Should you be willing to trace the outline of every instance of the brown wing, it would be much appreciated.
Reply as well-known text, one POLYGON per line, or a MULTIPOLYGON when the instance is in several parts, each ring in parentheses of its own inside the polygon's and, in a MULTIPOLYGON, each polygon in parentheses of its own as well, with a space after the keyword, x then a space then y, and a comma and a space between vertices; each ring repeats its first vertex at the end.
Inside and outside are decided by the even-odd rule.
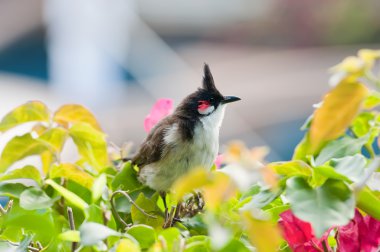
POLYGON ((140 167, 140 169, 146 165, 157 161, 161 158, 163 151, 163 144, 165 132, 168 127, 168 119, 166 118, 160 122, 153 128, 148 136, 145 141, 141 144, 140 148, 137 153, 132 159, 132 163, 140 167))

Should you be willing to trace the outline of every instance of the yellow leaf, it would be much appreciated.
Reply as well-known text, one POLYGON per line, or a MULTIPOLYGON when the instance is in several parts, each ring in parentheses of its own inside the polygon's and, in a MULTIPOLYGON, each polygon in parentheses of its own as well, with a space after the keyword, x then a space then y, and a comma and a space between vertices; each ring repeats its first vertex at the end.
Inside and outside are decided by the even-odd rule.
POLYGON ((209 172, 201 168, 199 168, 192 171, 180 178, 176 181, 172 188, 175 196, 175 200, 179 201, 187 194, 192 192, 197 189, 202 189, 207 205, 210 209, 216 209, 222 202, 226 201, 236 194, 237 190, 236 186, 227 174, 217 171, 213 172, 209 172))
POLYGON ((29 134, 26 134, 21 136, 17 136, 11 139, 5 146, 1 155, 0 162, 0 172, 4 172, 7 168, 15 162, 20 160, 28 156, 40 154, 48 149, 47 145, 35 139, 29 134))
POLYGON ((37 101, 31 101, 16 108, 10 112, 4 117, 0 123, 0 131, 4 132, 14 127, 23 123, 34 121, 41 121, 48 122, 50 117, 49 111, 45 104, 41 102, 37 101))
POLYGON ((244 211, 242 215, 247 231, 248 237, 250 241, 256 248, 258 252, 276 252, 279 250, 279 246, 281 241, 281 235, 279 230, 276 224, 270 221, 260 220, 253 217, 249 211, 244 211))
POLYGON ((219 208, 221 203, 226 201, 237 194, 237 187, 232 181, 229 176, 221 172, 215 171, 212 175, 212 180, 206 185, 202 188, 206 203, 208 208, 212 210, 215 210, 219 208))
POLYGON ((42 141, 50 146, 54 152, 61 152, 61 151, 66 140, 68 135, 68 133, 66 129, 59 127, 55 128, 52 128, 45 131, 38 139, 38 140, 42 141))
POLYGON ((380 50, 362 49, 358 52, 359 59, 360 57, 365 63, 367 68, 372 68, 375 60, 380 58, 380 50))
POLYGON ((335 66, 331 68, 331 71, 334 72, 344 72, 352 74, 355 74, 363 71, 364 69, 364 61, 361 59, 357 57, 353 56, 348 56, 350 57, 345 58, 342 62, 335 66))
POLYGON ((32 129, 30 130, 32 131, 36 133, 37 133, 38 136, 42 135, 42 134, 49 128, 44 125, 40 123, 39 123, 35 125, 34 125, 32 129))
POLYGON ((80 154, 83 160, 84 160, 96 170, 100 171, 108 165, 109 161, 107 152, 106 135, 103 133, 95 129, 89 125, 85 123, 76 123, 70 128, 69 133, 77 147, 80 154))
POLYGON ((47 174, 49 171, 51 166, 55 160, 54 155, 49 151, 43 151, 40 155, 42 166, 42 170, 44 174, 47 174))
POLYGON ((368 92, 367 88, 363 84, 356 82, 350 82, 346 80, 343 81, 326 95, 321 106, 315 111, 313 120, 311 124, 309 135, 310 147, 309 151, 312 154, 318 152, 320 149, 327 141, 335 139, 342 135, 350 124, 358 112, 362 103, 368 92))
POLYGON ((88 173, 82 170, 76 166, 72 164, 68 163, 64 163, 59 165, 54 165, 51 169, 49 173, 49 178, 53 179, 56 178, 64 178, 75 182, 91 190, 94 182, 94 178, 88 173))
POLYGON ((79 122, 83 123, 87 123, 93 127, 94 128, 101 131, 101 128, 99 124, 94 116, 91 112, 81 105, 73 104, 69 104, 63 106, 56 111, 54 115, 53 120, 62 125, 65 126, 70 123, 77 123, 79 122))
POLYGON ((175 199, 178 201, 182 199, 186 194, 191 192, 195 189, 200 188, 203 186, 207 185, 209 182, 209 178, 208 173, 205 169, 199 168, 193 170, 187 174, 178 179, 174 184, 172 188, 175 193, 175 199))
POLYGON ((121 239, 119 242, 119 243, 116 248, 116 252, 139 252, 141 251, 138 245, 136 244, 132 241, 128 239, 121 239))

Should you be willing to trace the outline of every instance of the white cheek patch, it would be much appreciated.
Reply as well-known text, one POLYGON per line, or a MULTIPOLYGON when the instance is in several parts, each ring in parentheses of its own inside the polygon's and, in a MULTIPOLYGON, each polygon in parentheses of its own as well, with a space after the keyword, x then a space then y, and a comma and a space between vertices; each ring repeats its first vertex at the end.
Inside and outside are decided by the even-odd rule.
POLYGON ((215 110, 215 107, 214 106, 210 106, 204 109, 198 109, 198 112, 203 115, 207 115, 211 113, 215 110))

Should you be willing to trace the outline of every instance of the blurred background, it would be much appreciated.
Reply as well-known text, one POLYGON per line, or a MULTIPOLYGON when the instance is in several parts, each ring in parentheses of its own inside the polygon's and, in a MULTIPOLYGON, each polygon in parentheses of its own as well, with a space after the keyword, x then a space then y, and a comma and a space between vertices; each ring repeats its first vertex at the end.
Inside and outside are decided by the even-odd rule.
POLYGON ((353 0, 237 0, 233 1, 205 0, 182 1, 170 0, 149 1, 145 0, 0 0, 0 117, 13 108, 30 100, 42 100, 53 110, 66 103, 81 103, 93 111, 112 142, 120 145, 125 141, 141 142, 145 136, 143 121, 157 98, 172 98, 177 105, 182 98, 200 86, 204 61, 209 64, 218 87, 223 94, 240 96, 242 101, 231 105, 227 110, 221 133, 222 144, 234 139, 242 139, 249 147, 267 145, 271 150, 268 159, 272 161, 290 159, 293 149, 303 135, 299 128, 329 87, 327 69, 361 48, 380 48, 380 1, 374 0, 359 1, 353 0))

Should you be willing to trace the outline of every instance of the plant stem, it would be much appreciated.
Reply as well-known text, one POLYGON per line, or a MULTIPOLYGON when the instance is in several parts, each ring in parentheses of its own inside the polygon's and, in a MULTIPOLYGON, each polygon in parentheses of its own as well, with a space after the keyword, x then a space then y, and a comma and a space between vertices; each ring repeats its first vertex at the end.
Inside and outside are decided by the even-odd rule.
POLYGON ((371 178, 372 174, 380 167, 380 157, 375 157, 373 161, 371 162, 366 170, 366 173, 363 179, 355 184, 353 184, 353 187, 354 191, 359 191, 365 186, 367 181, 371 178))
MULTIPOLYGON (((69 223, 70 228, 71 230, 75 230, 75 223, 72 209, 71 207, 67 207, 67 212, 69 223)), ((77 246, 77 242, 72 242, 72 249, 71 247, 72 252, 74 252, 76 250, 77 246)))

